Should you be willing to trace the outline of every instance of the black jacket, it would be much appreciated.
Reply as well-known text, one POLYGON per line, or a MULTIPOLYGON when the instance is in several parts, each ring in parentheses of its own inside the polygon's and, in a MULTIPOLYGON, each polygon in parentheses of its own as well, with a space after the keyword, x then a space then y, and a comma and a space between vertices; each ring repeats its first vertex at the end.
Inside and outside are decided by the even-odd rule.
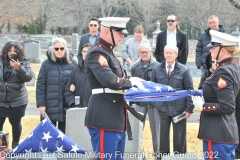
POLYGON ((69 107, 87 107, 88 105, 89 99, 91 95, 91 90, 89 86, 87 78, 85 73, 84 66, 84 61, 81 61, 83 62, 76 67, 75 67, 70 76, 67 83, 65 91, 65 96, 66 102, 67 102, 69 107), (75 105, 75 96, 80 96, 80 103, 79 105, 75 105), (75 85, 75 91, 73 92, 70 91, 70 87, 72 83, 73 84, 75 85))
MULTIPOLYGON (((85 62, 85 69, 86 73, 91 89, 102 89, 104 92, 104 88, 109 88, 113 90, 121 90, 128 89, 132 87, 131 82, 122 78, 124 75, 121 64, 120 63, 113 53, 113 46, 100 38, 97 44, 90 48, 86 57, 85 62)), ((117 131, 122 132, 127 129, 126 122, 127 114, 126 107, 123 94, 113 93, 101 93, 97 94, 93 94, 90 98, 86 114, 85 121, 85 126, 100 129, 111 131, 117 131)))
MULTIPOLYGON (((207 69, 206 62, 206 58, 210 52, 209 51, 211 47, 210 47, 206 45, 210 44, 211 40, 211 36, 209 32, 212 29, 208 28, 207 28, 203 34, 199 37, 198 42, 196 48, 196 58, 195 60, 197 68, 200 68, 200 66, 203 66, 204 69, 207 69)), ((219 32, 221 32, 226 33, 226 32, 222 25, 219 25, 219 32)))
POLYGON ((28 60, 26 59, 23 60, 19 63, 21 64, 18 70, 13 69, 12 73, 9 78, 6 82, 4 82, 3 77, 4 72, 3 69, 3 61, 1 56, 0 58, 0 107, 4 107, 9 108, 9 106, 14 107, 15 107, 28 104, 28 95, 25 83, 26 82, 30 81, 32 78, 30 65, 28 60))
MULTIPOLYGON (((164 62, 155 66, 151 76, 151 81, 162 84, 170 86, 175 89, 178 90, 192 90, 193 88, 193 84, 189 69, 187 67, 176 61, 175 64, 174 69, 171 73, 171 75, 169 78, 165 67, 166 63, 164 60, 164 62)), ((194 106, 192 100, 190 96, 187 96, 189 97, 183 99, 166 102, 158 102, 154 103, 154 105, 158 110, 160 115, 175 116, 179 115, 180 114, 184 111, 191 113, 193 112, 194 106)))
POLYGON ((51 120, 54 121, 65 121, 65 109, 69 107, 68 106, 66 102, 64 97, 64 93, 68 79, 72 71, 76 66, 77 62, 71 58, 72 63, 68 64, 64 58, 55 62, 52 60, 50 54, 52 53, 47 53, 48 57, 48 59, 43 62, 41 67, 39 73, 37 80, 36 93, 36 102, 37 107, 42 106, 46 106, 46 112, 51 120))
MULTIPOLYGON (((183 64, 186 64, 188 56, 189 48, 188 43, 188 39, 186 33, 180 30, 176 30, 176 36, 177 46, 179 51, 177 59, 177 61, 183 64)), ((165 58, 164 57, 164 47, 166 46, 167 42, 167 30, 166 30, 159 33, 158 32, 156 43, 156 47, 154 55, 157 61, 161 63, 162 62, 163 62, 165 58)))
POLYGON ((236 144, 239 142, 238 133, 238 129, 235 116, 236 101, 236 97, 239 91, 240 87, 240 73, 238 70, 237 65, 231 62, 231 58, 229 58, 219 62, 219 67, 215 71, 210 77, 205 80, 203 87, 203 94, 205 102, 203 105, 203 107, 200 118, 200 125, 198 138, 208 141, 211 141, 221 143, 231 143, 236 144))
MULTIPOLYGON (((91 43, 89 41, 89 34, 91 33, 87 33, 83 35, 82 35, 79 42, 78 52, 77 59, 78 57, 78 62, 79 64, 81 60, 82 62, 82 58, 81 53, 83 45, 87 43, 91 43)), ((97 42, 100 36, 100 32, 99 33, 98 31, 97 36, 95 44, 97 42)))

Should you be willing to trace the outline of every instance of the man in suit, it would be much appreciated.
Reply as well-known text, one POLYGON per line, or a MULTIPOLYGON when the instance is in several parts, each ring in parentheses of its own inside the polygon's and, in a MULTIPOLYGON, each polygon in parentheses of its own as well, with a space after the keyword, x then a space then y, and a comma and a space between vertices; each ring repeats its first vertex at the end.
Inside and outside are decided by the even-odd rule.
POLYGON ((172 14, 167 17, 167 30, 160 32, 157 36, 156 47, 154 55, 157 61, 161 63, 165 59, 163 54, 165 46, 170 44, 175 46, 178 47, 179 51, 178 54, 177 61, 185 65, 187 61, 188 53, 189 49, 188 44, 188 39, 186 33, 180 30, 180 29, 177 18, 175 15, 172 14))
POLYGON ((82 46, 87 43, 91 43, 93 45, 96 43, 99 38, 100 34, 98 31, 99 26, 99 22, 97 18, 93 17, 89 20, 88 28, 89 26, 89 33, 87 33, 81 36, 79 44, 78 52, 77 59, 78 57, 78 62, 81 62, 82 60, 82 55, 81 50, 82 52, 82 46))

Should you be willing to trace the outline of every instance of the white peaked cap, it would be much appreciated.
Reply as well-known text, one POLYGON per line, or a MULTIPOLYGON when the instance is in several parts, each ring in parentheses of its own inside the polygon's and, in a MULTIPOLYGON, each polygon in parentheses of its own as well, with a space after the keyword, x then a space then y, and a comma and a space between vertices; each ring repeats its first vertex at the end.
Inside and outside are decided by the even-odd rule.
POLYGON ((233 46, 238 45, 235 43, 240 42, 240 39, 235 37, 228 34, 213 30, 210 30, 210 35, 212 36, 211 43, 214 46, 220 46, 218 45, 225 46, 233 46))
POLYGON ((99 18, 100 22, 101 20, 101 25, 105 26, 106 27, 113 27, 125 29, 126 27, 127 22, 131 19, 130 18, 124 17, 106 17, 102 18, 99 18))

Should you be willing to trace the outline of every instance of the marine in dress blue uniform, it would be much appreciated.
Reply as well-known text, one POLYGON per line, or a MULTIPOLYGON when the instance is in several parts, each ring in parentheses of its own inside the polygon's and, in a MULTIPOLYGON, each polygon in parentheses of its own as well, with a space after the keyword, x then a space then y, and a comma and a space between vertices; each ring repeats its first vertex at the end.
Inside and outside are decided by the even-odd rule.
POLYGON ((206 160, 212 160, 216 159, 221 160, 233 160, 235 157, 235 149, 239 142, 237 125, 235 115, 235 109, 236 105, 235 102, 240 86, 240 75, 238 70, 237 65, 232 62, 232 58, 237 52, 236 46, 236 42, 239 42, 240 40, 232 36, 212 30, 211 29, 210 33, 212 37, 211 43, 212 47, 210 50, 212 58, 217 60, 217 68, 206 80, 203 84, 202 91, 203 89, 203 96, 205 101, 202 105, 202 110, 200 120, 200 125, 198 137, 203 140, 203 155, 206 160))
POLYGON ((85 118, 85 125, 88 129, 91 137, 91 141, 93 149, 98 155, 97 159, 103 160, 104 159, 119 160, 123 159, 125 144, 125 132, 127 129, 127 113, 126 104, 124 100, 123 90, 131 88, 133 84, 128 80, 123 78, 124 75, 122 67, 119 61, 115 56, 113 52, 113 47, 119 45, 121 40, 126 32, 126 24, 130 18, 112 17, 99 18, 101 22, 101 33, 98 41, 89 51, 85 60, 85 69, 89 84, 92 91, 92 95, 90 98, 85 118))

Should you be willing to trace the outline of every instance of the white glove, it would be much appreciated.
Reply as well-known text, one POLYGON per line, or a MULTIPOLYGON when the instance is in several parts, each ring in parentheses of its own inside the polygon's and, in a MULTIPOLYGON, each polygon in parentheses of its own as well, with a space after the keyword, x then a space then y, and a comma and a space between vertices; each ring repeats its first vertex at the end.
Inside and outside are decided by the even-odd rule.
POLYGON ((205 102, 202 96, 192 96, 193 104, 197 107, 201 109, 202 109, 203 105, 205 102))
POLYGON ((128 80, 131 81, 132 86, 135 86, 139 88, 139 89, 143 89, 144 90, 145 89, 142 83, 140 82, 142 81, 146 81, 138 77, 132 77, 128 80))

